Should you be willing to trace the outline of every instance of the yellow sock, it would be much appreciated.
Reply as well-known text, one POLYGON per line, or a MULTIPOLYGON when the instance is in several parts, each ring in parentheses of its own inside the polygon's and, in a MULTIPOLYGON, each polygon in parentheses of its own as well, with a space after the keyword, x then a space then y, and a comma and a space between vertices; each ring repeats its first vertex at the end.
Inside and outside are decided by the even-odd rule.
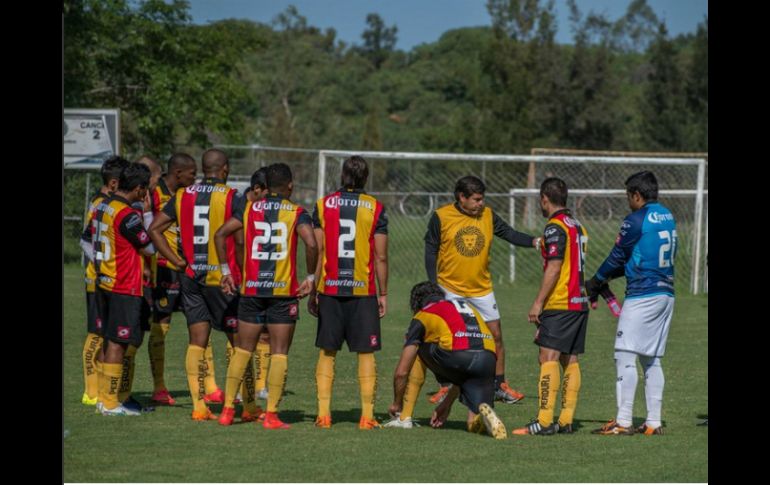
POLYGON ((286 382, 288 366, 288 358, 286 354, 272 354, 270 358, 270 363, 267 380, 268 391, 267 412, 277 412, 277 407, 281 400, 286 382))
POLYGON ((258 407, 256 403, 255 394, 254 361, 253 357, 254 353, 251 353, 247 361, 240 388, 242 400, 243 409, 251 414, 258 413, 258 407))
POLYGON ((207 366, 205 355, 205 349, 201 347, 193 345, 188 345, 185 364, 188 382, 193 404, 194 410, 200 413, 205 413, 207 406, 203 400, 204 380, 206 374, 207 366))
POLYGON ((118 392, 120 385, 123 363, 103 363, 102 366, 104 378, 103 405, 105 409, 113 409, 119 405, 118 392))
POLYGON ((107 385, 107 381, 103 371, 103 363, 95 359, 95 366, 97 373, 97 403, 104 403, 104 398, 106 394, 107 385))
POLYGON ((334 375, 334 371, 336 356, 336 351, 328 351, 321 349, 319 353, 319 357, 316 369, 317 396, 318 402, 318 416, 330 416, 330 406, 334 375))
POLYGON ((404 420, 413 416, 414 409, 418 399, 420 391, 425 381, 425 371, 426 367, 423 361, 418 357, 415 361, 410 371, 402 404, 402 410, 399 417, 404 420))
POLYGON ((258 391, 266 388, 267 375, 268 371, 270 355, 270 347, 268 343, 260 342, 256 346, 255 356, 257 371, 255 386, 258 391))
POLYGON ((99 335, 92 333, 88 333, 85 340, 82 355, 84 376, 85 394, 91 399, 98 396, 98 376, 96 368, 96 356, 103 339, 99 335))
POLYGON ((374 419, 373 413, 376 396, 377 379, 376 372, 376 363, 373 351, 368 353, 358 353, 358 376, 360 388, 362 411, 362 417, 369 419, 374 419))
POLYGON ((541 426, 550 426, 553 421, 554 410, 560 382, 560 364, 556 361, 549 361, 541 364, 540 378, 538 394, 540 405, 539 404, 538 420, 541 426))
POLYGON ((122 371, 120 385, 118 392, 118 399, 122 404, 130 395, 132 387, 135 365, 135 356, 138 348, 130 344, 125 351, 122 366, 122 371))
POLYGON ((565 426, 573 422, 575 409, 577 404, 579 390, 581 386, 581 373, 578 361, 568 365, 565 370, 562 385, 562 399, 561 410, 559 418, 559 422, 560 426, 565 426))
POLYGON ((208 344, 205 349, 205 358, 207 365, 207 371, 204 377, 204 386, 206 395, 217 391, 218 387, 216 383, 215 374, 215 370, 211 335, 209 338, 208 344))
POLYGON ((170 327, 168 323, 151 323, 150 335, 148 341, 148 351, 153 381, 154 393, 166 389, 164 377, 165 349, 165 337, 168 332, 170 327))
POLYGON ((243 379, 246 367, 251 358, 251 353, 243 349, 236 347, 233 352, 227 372, 225 391, 224 407, 234 407, 233 402, 243 379))

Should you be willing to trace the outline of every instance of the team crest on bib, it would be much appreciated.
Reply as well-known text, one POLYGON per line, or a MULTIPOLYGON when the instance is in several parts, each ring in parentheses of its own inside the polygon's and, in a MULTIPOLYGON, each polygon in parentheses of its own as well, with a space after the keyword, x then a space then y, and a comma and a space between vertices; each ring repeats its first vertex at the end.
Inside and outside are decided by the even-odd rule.
POLYGON ((481 230, 473 226, 466 226, 458 231, 455 235, 454 239, 455 247, 460 254, 467 257, 474 257, 479 255, 485 244, 485 238, 481 230))

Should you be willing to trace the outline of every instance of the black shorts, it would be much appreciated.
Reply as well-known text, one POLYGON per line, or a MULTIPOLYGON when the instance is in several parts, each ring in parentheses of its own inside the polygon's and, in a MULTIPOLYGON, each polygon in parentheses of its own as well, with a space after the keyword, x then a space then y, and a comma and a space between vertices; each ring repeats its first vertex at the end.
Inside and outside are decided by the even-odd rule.
POLYGON ((373 352, 381 349, 381 338, 378 302, 376 296, 354 297, 338 297, 319 294, 317 337, 315 345, 319 348, 333 350, 341 350, 343 341, 347 341, 349 352, 373 352))
POLYGON ((460 387, 460 401, 475 413, 479 412, 478 406, 482 403, 486 403, 494 407, 496 355, 488 350, 472 350, 450 351, 442 349, 437 343, 424 343, 419 346, 418 355, 428 368, 435 374, 438 382, 451 383, 460 387))
POLYGON ((206 286, 198 283, 184 274, 180 274, 182 309, 187 321, 187 325, 205 321, 209 323, 211 328, 228 333, 237 333, 238 295, 226 295, 220 287, 206 286))
POLYGON ((116 343, 122 343, 140 346, 143 338, 143 332, 141 322, 142 307, 144 303, 143 297, 113 293, 97 287, 95 294, 99 315, 102 320, 102 330, 101 335, 106 339, 116 343))
POLYGON ((564 354, 584 354, 588 315, 588 311, 545 310, 540 317, 540 323, 535 334, 534 343, 539 346, 557 350, 564 354))
POLYGON ((156 322, 166 316, 181 309, 180 277, 180 273, 165 267, 157 266, 156 281, 155 286, 152 291, 153 309, 156 322))
POLYGON ((297 298, 282 298, 260 297, 244 296, 240 295, 238 306, 238 319, 247 323, 260 324, 295 324, 299 317, 299 304, 297 298))
POLYGON ((101 335, 102 329, 102 321, 99 316, 95 294, 95 292, 88 292, 87 290, 86 295, 87 325, 87 331, 94 334, 101 335))

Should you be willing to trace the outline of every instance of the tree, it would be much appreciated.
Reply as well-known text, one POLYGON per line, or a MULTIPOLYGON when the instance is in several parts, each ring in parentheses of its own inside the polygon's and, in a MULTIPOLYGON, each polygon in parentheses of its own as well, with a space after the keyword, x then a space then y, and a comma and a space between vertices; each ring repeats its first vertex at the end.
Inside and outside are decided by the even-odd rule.
POLYGON ((363 32, 362 37, 364 40, 362 51, 366 57, 370 60, 376 69, 380 69, 383 63, 388 57, 395 47, 397 40, 397 33, 398 29, 396 25, 387 28, 382 18, 377 13, 371 13, 366 16, 366 21, 368 28, 363 32))
POLYGON ((691 142, 691 151, 708 151, 708 16, 698 27, 694 41, 694 48, 689 70, 686 89, 687 95, 687 104, 690 112, 691 142))

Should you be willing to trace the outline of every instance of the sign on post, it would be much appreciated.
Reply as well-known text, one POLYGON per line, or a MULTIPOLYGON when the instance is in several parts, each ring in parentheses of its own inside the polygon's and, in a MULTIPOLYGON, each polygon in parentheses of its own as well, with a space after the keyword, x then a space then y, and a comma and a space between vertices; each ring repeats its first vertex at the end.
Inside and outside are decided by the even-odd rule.
POLYGON ((96 169, 100 168, 104 160, 112 156, 120 153, 120 109, 64 109, 63 124, 63 163, 65 169, 96 169))

